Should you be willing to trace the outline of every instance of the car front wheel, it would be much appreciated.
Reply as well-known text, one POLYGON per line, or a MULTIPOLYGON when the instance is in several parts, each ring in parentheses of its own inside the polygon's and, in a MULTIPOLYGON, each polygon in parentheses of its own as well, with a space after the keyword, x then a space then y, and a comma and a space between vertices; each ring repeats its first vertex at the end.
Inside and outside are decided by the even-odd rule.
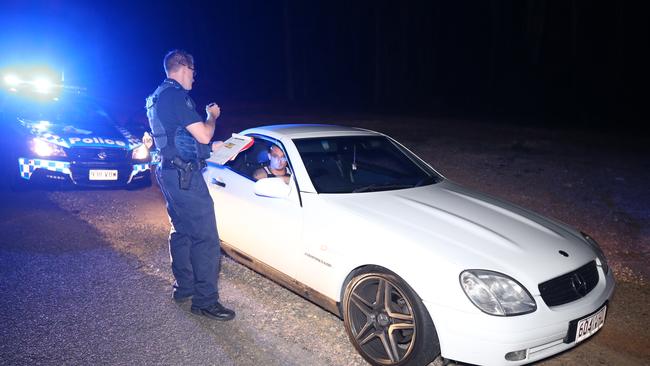
POLYGON ((430 364, 440 353, 440 346, 434 325, 421 300, 404 280, 393 274, 382 270, 374 270, 354 275, 345 290, 343 301, 344 324, 349 338, 359 353, 372 365, 420 366, 430 364))

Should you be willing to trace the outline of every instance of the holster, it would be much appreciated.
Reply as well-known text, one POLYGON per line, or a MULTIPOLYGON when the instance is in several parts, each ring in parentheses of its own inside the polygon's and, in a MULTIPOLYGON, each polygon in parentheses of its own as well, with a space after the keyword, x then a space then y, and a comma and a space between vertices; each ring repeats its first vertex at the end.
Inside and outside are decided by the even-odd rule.
POLYGON ((178 172, 179 180, 179 185, 180 189, 189 191, 193 174, 193 171, 199 171, 203 169, 206 165, 205 160, 191 161, 185 161, 176 155, 171 162, 178 172))

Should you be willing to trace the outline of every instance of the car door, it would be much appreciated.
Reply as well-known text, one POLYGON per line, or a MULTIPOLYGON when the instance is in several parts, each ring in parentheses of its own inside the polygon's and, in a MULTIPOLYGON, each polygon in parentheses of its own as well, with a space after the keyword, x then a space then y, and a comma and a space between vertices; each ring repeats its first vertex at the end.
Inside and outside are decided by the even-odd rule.
POLYGON ((266 264, 292 277, 297 260, 301 257, 303 221, 301 206, 295 181, 292 176, 289 182, 291 190, 287 198, 272 198, 255 195, 253 172, 266 164, 268 147, 274 143, 282 148, 280 142, 255 135, 255 142, 252 147, 241 153, 233 160, 222 166, 210 163, 203 174, 214 202, 220 239, 242 253, 266 264))

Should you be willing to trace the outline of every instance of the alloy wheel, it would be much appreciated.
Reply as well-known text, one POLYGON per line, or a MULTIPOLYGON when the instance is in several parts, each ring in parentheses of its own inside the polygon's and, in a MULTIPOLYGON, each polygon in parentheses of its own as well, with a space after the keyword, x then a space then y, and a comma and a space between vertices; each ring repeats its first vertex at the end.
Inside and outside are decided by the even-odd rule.
POLYGON ((355 283, 348 298, 347 315, 349 319, 351 336, 362 352, 376 363, 382 365, 395 365, 406 359, 411 353, 414 347, 417 334, 417 326, 412 303, 399 285, 381 274, 373 274, 364 277, 355 283))

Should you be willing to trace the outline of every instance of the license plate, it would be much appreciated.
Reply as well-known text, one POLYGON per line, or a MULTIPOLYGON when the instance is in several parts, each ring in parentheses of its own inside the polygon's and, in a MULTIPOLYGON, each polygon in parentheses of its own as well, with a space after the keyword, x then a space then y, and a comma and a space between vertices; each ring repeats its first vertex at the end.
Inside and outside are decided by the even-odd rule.
POLYGON ((117 180, 118 178, 118 171, 116 170, 89 170, 89 180, 117 180))
POLYGON ((576 329, 575 338, 575 342, 578 343, 588 338, 598 331, 604 324, 606 313, 607 306, 605 306, 596 313, 592 315, 582 319, 578 321, 576 329))

